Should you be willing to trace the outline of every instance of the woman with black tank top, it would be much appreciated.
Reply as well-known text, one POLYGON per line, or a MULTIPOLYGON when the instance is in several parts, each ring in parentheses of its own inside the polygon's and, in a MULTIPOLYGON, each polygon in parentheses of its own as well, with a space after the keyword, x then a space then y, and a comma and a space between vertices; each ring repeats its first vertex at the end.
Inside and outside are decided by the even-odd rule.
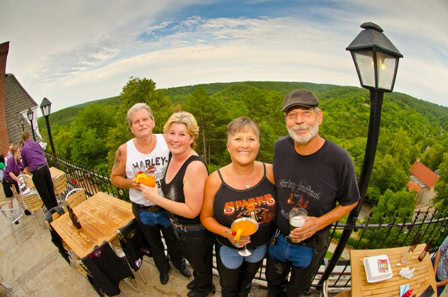
POLYGON ((216 244, 216 250, 217 266, 220 277, 220 283, 222 290, 222 296, 227 297, 234 296, 243 297, 249 294, 253 279, 261 264, 266 253, 267 245, 274 230, 274 222, 276 211, 276 192, 272 166, 273 165, 255 161, 259 148, 259 130, 257 125, 247 117, 239 117, 231 122, 227 127, 226 135, 227 141, 226 145, 231 158, 232 162, 216 171, 209 176, 206 183, 204 203, 200 218, 204 227, 217 235, 216 244), (257 221, 259 227, 257 232, 250 236, 241 236, 239 242, 235 241, 235 234, 231 229, 232 222, 241 217, 251 217, 257 221), (251 255, 243 257, 237 251, 246 245, 253 250, 251 255))
POLYGON ((193 114, 186 112, 178 112, 171 115, 164 127, 164 133, 171 153, 169 162, 161 187, 165 197, 160 196, 156 187, 152 188, 141 185, 143 195, 146 199, 155 203, 169 212, 170 221, 176 236, 182 246, 183 256, 188 260, 194 271, 194 279, 186 287, 191 290, 188 294, 189 297, 206 297, 210 292, 215 293, 215 287, 212 281, 212 266, 213 236, 201 224, 199 215, 203 202, 205 181, 208 175, 207 167, 202 160, 192 148, 195 140, 198 136, 199 128, 193 114))

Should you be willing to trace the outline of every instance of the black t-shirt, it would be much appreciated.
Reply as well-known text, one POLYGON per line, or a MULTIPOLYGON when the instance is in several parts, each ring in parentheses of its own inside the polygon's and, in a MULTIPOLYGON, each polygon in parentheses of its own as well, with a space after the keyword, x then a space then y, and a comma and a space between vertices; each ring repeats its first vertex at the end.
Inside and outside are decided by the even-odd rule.
MULTIPOLYGON (((250 237, 251 241, 249 247, 254 248, 262 245, 268 243, 275 227, 276 201, 276 191, 275 186, 266 176, 266 168, 264 164, 264 176, 257 185, 246 190, 241 190, 235 189, 226 184, 222 178, 221 174, 218 170, 222 183, 215 196, 213 207, 215 219, 221 224, 225 226, 230 227, 233 221, 239 218, 246 217, 250 217, 255 218, 258 223, 259 227, 258 231, 250 237)), ((222 244, 232 248, 236 247, 226 238, 218 235, 217 240, 222 244)))
MULTIPOLYGON (((199 156, 193 155, 186 160, 175 176, 170 183, 166 184, 166 172, 161 184, 161 187, 165 197, 170 200, 178 202, 185 203, 185 199, 183 187, 184 186, 183 182, 186 170, 189 164, 194 161, 199 161, 203 162, 199 156)), ((201 224, 200 220, 199 215, 192 219, 181 216, 168 212, 171 220, 176 224, 188 225, 192 224, 194 225, 201 224)), ((171 152, 170 154, 170 158, 169 162, 171 162, 171 152)))
POLYGON ((275 145, 273 166, 277 190, 278 207, 277 216, 277 226, 284 234, 289 234, 288 212, 293 208, 304 208, 308 211, 308 216, 320 217, 335 208, 337 202, 343 206, 347 206, 359 201, 360 197, 359 191, 354 170, 353 162, 349 155, 345 150, 334 143, 326 139, 324 144, 318 151, 311 155, 303 156, 298 154, 295 149, 293 139, 288 136, 278 139, 275 145))

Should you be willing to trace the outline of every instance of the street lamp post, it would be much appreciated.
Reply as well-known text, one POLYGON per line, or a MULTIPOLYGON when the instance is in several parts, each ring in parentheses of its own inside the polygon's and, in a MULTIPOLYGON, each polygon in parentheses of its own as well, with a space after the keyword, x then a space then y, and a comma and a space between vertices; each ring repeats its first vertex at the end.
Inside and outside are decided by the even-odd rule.
POLYGON ((29 108, 27 113, 27 117, 30 122, 33 138, 34 141, 36 141, 34 129, 33 124, 33 119, 34 115, 32 110, 30 109, 32 108, 29 108))
POLYGON ((22 132, 24 132, 24 121, 22 117, 20 120, 20 123, 22 127, 22 132))
MULTIPOLYGON (((370 93, 371 108, 370 113, 369 127, 365 154, 359 182, 360 200, 356 208, 353 209, 349 215, 346 224, 349 226, 354 225, 364 200, 372 170, 374 162, 380 128, 381 112, 384 92, 392 92, 395 82, 399 61, 403 56, 384 34, 381 27, 371 22, 361 24, 363 29, 345 50, 350 51, 354 62, 361 85, 364 88, 369 89, 370 93)), ((324 281, 328 279, 345 247, 353 228, 344 229, 344 230, 327 268, 318 285, 321 286, 324 281)))
POLYGON ((51 102, 45 97, 42 101, 40 107, 43 115, 44 115, 46 122, 48 133, 50 143, 52 150, 52 152, 56 160, 56 154, 52 138, 51 130, 49 122, 49 119, 48 119, 51 112, 51 102))

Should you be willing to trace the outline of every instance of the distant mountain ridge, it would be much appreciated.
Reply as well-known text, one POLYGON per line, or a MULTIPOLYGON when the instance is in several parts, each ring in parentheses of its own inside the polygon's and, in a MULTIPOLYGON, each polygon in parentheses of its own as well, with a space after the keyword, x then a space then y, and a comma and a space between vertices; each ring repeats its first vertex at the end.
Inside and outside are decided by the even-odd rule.
MULTIPOLYGON (((219 93, 225 92, 233 97, 250 88, 255 88, 263 90, 270 90, 278 92, 284 95, 293 90, 298 89, 306 89, 315 93, 321 102, 342 97, 346 94, 355 92, 368 99, 368 91, 358 87, 341 86, 328 84, 320 84, 304 82, 284 82, 262 81, 248 81, 244 82, 214 83, 192 85, 162 89, 165 95, 168 96, 173 104, 182 104, 194 90, 200 87, 204 88, 209 96, 213 96, 219 93)), ((438 122, 444 129, 448 129, 448 107, 438 105, 401 93, 393 93, 391 94, 385 93, 385 101, 395 102, 399 107, 412 109, 432 121, 438 122)), ((119 105, 121 101, 119 96, 103 98, 70 107, 60 110, 51 114, 51 125, 69 126, 71 122, 82 109, 91 104, 112 105, 119 105)), ((45 127, 44 119, 40 117, 39 122, 40 127, 45 127)), ((367 105, 370 100, 366 100, 367 105)))

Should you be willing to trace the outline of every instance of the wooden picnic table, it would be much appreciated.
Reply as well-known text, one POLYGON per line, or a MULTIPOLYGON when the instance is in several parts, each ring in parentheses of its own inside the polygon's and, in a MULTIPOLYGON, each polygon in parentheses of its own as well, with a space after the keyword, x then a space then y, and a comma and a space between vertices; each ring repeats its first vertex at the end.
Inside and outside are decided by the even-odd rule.
POLYGON ((434 292, 433 296, 437 296, 435 276, 429 252, 422 261, 418 261, 418 257, 425 247, 425 244, 419 244, 416 248, 413 254, 408 260, 406 264, 396 265, 401 262, 401 257, 408 247, 403 247, 383 249, 361 250, 350 250, 351 276, 351 281, 352 287, 351 292, 351 296, 362 297, 360 296, 389 297, 400 297, 400 285, 409 284, 415 295, 419 296, 430 284, 433 288, 434 292), (366 274, 363 262, 364 257, 383 255, 384 254, 388 256, 393 274, 392 278, 374 283, 367 283, 366 274), (410 279, 404 278, 399 274, 400 270, 406 267, 410 269, 415 268, 414 276, 410 279))
POLYGON ((82 258, 91 252, 96 245, 100 245, 104 240, 111 242, 116 236, 117 230, 127 224, 134 218, 131 203, 121 200, 102 192, 99 192, 73 208, 74 213, 76 214, 82 226, 81 229, 77 229, 73 224, 67 212, 52 222, 51 223, 52 227, 79 258, 82 258))

